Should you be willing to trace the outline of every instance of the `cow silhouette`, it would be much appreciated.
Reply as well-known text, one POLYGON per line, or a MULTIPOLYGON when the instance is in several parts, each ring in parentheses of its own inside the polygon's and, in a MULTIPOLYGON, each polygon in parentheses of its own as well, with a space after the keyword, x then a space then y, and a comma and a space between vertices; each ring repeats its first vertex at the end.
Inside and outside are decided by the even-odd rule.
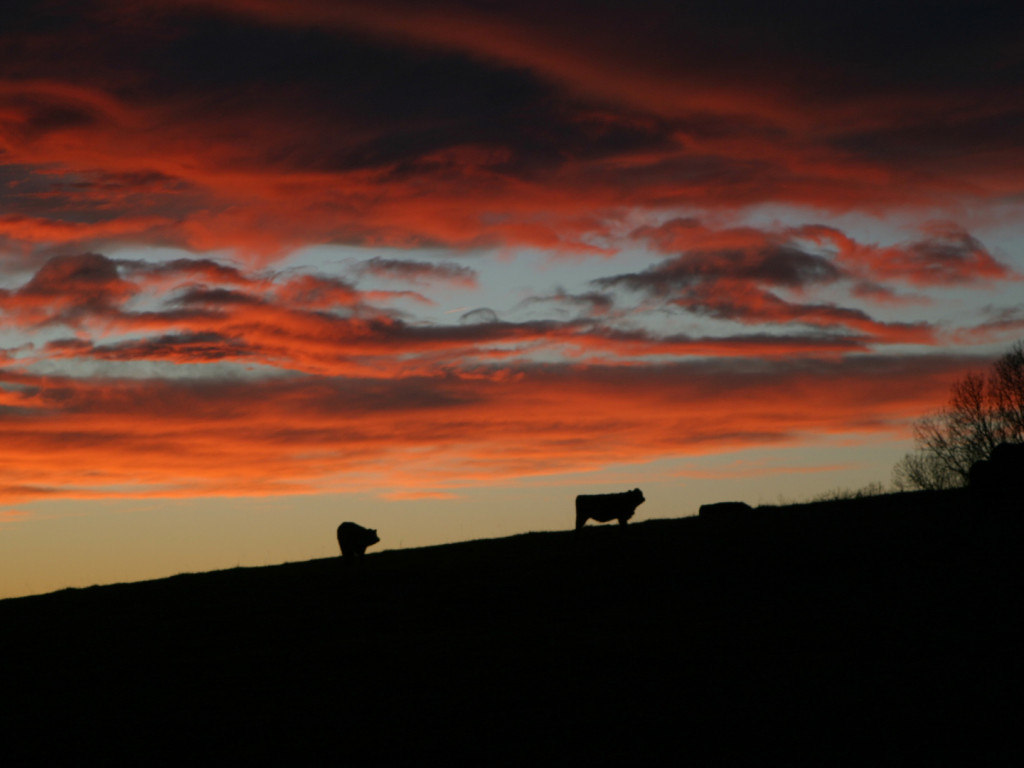
POLYGON ((365 554, 366 548, 380 541, 376 529, 368 529, 353 522, 344 522, 337 528, 337 538, 343 559, 347 562, 361 559, 365 554))
POLYGON ((608 522, 612 520, 618 520, 621 525, 626 525, 627 521, 634 515, 635 509, 646 500, 639 488, 627 492, 607 494, 581 495, 576 496, 576 530, 581 529, 589 518, 599 522, 608 522))
POLYGON ((746 502, 729 501, 731 502, 720 502, 701 505, 698 512, 699 518, 724 523, 746 523, 756 519, 756 513, 746 502))

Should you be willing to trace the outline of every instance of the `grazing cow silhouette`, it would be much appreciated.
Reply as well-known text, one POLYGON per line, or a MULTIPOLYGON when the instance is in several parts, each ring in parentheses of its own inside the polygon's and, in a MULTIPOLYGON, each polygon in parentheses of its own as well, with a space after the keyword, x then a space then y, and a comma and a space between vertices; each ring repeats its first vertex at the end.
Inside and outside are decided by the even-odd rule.
POLYGON ((576 530, 581 529, 589 518, 599 522, 606 522, 617 519, 622 526, 633 516, 636 507, 646 500, 639 488, 627 492, 607 494, 581 495, 576 496, 576 530))
POLYGON ((344 522, 337 528, 337 537, 341 553, 345 561, 360 559, 365 555, 366 548, 380 541, 376 529, 368 529, 352 522, 344 522))
POLYGON ((717 522, 748 522, 756 518, 756 513, 746 502, 719 502, 701 505, 698 512, 699 518, 713 520, 717 522))

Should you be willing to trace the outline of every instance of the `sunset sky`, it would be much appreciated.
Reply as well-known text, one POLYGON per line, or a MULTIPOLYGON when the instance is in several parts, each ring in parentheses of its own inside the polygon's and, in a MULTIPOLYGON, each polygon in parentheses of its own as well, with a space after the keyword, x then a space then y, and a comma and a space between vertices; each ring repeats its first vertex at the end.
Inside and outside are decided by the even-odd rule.
POLYGON ((727 500, 769 503, 889 480, 893 463, 912 447, 911 422, 944 402, 954 378, 985 367, 1024 333, 1024 31, 1010 3, 938 2, 769 3, 764 2, 393 0, 7 0, 0 25, 0 597, 197 571, 334 556, 336 524, 349 519, 379 530, 382 550, 572 526, 575 494, 644 489, 636 520, 694 514, 702 502, 727 500))

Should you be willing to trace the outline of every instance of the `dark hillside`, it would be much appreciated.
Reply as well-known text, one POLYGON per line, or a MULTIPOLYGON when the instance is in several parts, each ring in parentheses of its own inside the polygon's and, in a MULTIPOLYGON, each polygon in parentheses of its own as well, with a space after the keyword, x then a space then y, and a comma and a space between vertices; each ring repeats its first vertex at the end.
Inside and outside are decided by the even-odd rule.
POLYGON ((755 519, 735 524, 692 518, 540 534, 367 555, 364 568, 345 573, 337 559, 193 575, 0 601, 3 753, 35 765, 93 755, 121 762, 326 760, 348 765, 440 762, 460 758, 482 764, 661 763, 721 764, 903 765, 962 755, 969 764, 1018 764, 1021 689, 1020 598, 1022 515, 1017 504, 980 501, 961 491, 758 509, 755 519))

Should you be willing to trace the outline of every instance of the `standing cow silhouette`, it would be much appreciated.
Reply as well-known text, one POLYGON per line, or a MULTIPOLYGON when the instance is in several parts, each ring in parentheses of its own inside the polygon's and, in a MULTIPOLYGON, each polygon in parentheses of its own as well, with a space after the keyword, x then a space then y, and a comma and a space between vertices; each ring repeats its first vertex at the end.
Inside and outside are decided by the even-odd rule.
POLYGON ((361 560, 365 554, 366 548, 380 541, 376 529, 368 529, 353 522, 344 522, 337 528, 337 537, 343 560, 347 563, 354 560, 361 560))
POLYGON ((606 522, 617 519, 623 527, 634 514, 635 510, 645 499, 640 489, 636 488, 630 491, 619 493, 587 495, 577 495, 576 500, 576 530, 581 529, 589 518, 599 522, 606 522))

